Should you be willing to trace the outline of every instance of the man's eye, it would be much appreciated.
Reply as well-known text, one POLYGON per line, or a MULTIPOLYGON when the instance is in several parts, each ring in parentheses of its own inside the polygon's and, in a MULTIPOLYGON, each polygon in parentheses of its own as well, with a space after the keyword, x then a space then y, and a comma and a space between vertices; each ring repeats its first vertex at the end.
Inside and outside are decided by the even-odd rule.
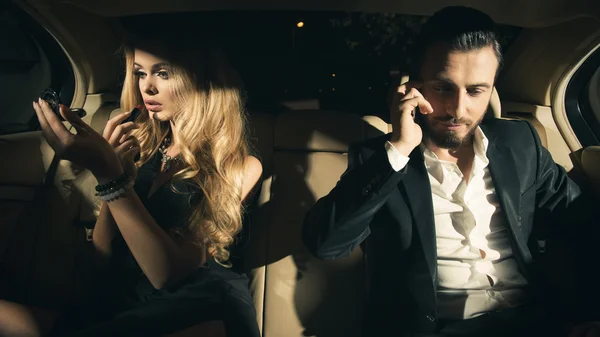
POLYGON ((474 89, 476 90, 468 90, 468 94, 471 96, 478 96, 483 93, 483 91, 478 89, 474 89))
POLYGON ((437 86, 433 88, 434 92, 439 93, 445 93, 450 91, 450 88, 449 88, 445 86, 437 86))

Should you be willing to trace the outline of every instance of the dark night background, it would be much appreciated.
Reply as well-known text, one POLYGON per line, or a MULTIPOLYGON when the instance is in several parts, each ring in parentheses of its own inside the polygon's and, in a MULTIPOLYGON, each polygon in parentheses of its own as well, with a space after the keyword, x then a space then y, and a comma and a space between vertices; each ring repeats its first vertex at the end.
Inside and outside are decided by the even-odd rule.
MULTIPOLYGON (((326 12, 234 12, 224 11, 175 14, 168 15, 179 16, 181 20, 191 20, 206 30, 219 36, 231 61, 242 76, 246 87, 249 109, 277 110, 280 102, 288 100, 318 99, 320 109, 339 110, 365 115, 369 114, 385 117, 387 113, 387 94, 391 84, 398 79, 398 75, 407 71, 414 39, 426 17, 399 14, 326 12), (303 27, 298 27, 299 22, 304 23, 303 27)), ((499 26, 498 31, 505 51, 518 34, 519 27, 499 26)))

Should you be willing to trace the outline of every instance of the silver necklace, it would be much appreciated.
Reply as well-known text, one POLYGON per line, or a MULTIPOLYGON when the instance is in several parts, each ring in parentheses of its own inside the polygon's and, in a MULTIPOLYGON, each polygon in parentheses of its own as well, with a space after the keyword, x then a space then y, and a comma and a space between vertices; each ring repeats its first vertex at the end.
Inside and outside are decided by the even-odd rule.
POLYGON ((172 157, 167 154, 168 148, 171 144, 171 140, 170 137, 165 137, 159 149, 160 152, 162 156, 161 161, 164 165, 161 171, 163 173, 168 171, 171 167, 171 165, 175 164, 179 159, 179 156, 172 157))

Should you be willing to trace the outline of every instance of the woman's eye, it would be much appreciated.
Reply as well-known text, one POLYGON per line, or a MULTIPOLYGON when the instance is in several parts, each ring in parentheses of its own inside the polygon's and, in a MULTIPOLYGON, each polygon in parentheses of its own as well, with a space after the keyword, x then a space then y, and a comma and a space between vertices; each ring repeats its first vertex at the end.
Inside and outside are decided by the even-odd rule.
POLYGON ((143 72, 139 71, 134 71, 134 76, 141 78, 143 78, 147 75, 143 72))
POLYGON ((168 79, 169 77, 168 72, 166 71, 160 71, 156 74, 161 78, 164 79, 168 79))

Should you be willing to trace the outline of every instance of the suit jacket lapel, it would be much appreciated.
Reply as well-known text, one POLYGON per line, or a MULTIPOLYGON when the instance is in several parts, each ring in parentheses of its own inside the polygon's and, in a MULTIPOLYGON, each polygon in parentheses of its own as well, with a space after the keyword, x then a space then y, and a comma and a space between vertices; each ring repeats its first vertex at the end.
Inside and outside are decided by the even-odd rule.
POLYGON ((432 280, 436 280, 437 268, 437 258, 436 237, 433 208, 431 187, 428 174, 424 162, 423 154, 418 146, 411 154, 407 169, 406 175, 399 186, 409 205, 414 223, 414 227, 420 239, 424 255, 432 280))
MULTIPOLYGON (((489 168, 502 211, 505 217, 508 229, 512 238, 512 247, 516 258, 523 272, 527 274, 526 266, 532 259, 528 249, 526 239, 520 229, 521 221, 519 217, 520 197, 520 185, 515 161, 512 153, 509 148, 496 142, 494 134, 486 125, 480 125, 489 141, 487 153, 489 160, 489 168)), ((411 153, 406 174, 399 186, 401 192, 406 199, 411 211, 417 233, 421 242, 425 259, 431 276, 434 281, 437 276, 437 257, 436 236, 431 187, 423 155, 419 146, 411 153)))
POLYGON ((487 153, 489 161, 489 168, 496 193, 498 196, 499 202, 506 220, 507 226, 513 240, 513 250, 524 272, 527 272, 525 267, 531 260, 531 255, 528 249, 525 236, 521 230, 520 207, 520 184, 515 161, 511 150, 503 144, 496 142, 494 132, 482 124, 481 127, 489 141, 487 153))

